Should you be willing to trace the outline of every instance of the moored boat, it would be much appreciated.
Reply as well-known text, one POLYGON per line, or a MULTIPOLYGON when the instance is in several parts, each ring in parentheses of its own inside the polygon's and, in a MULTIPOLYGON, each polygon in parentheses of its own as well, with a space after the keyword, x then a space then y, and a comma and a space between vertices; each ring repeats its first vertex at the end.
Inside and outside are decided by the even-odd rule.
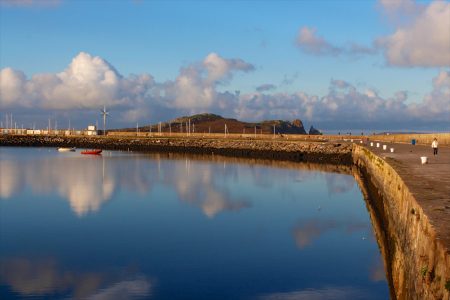
POLYGON ((91 150, 85 150, 81 151, 81 154, 86 154, 97 155, 101 154, 102 150, 103 149, 93 149, 91 150))
POLYGON ((76 148, 74 147, 59 147, 57 150, 60 152, 69 152, 67 151, 75 152, 76 150, 76 148))

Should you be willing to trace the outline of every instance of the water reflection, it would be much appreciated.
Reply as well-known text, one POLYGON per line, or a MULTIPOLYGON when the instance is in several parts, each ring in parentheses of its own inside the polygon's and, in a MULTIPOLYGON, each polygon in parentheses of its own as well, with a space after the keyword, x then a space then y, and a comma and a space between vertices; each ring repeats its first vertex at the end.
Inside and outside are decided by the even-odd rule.
POLYGON ((319 238, 323 234, 331 230, 341 230, 349 234, 351 234, 357 231, 364 231, 363 239, 369 234, 370 236, 370 228, 367 222, 359 221, 350 219, 345 221, 340 221, 329 219, 324 220, 320 219, 315 219, 307 221, 299 221, 293 229, 294 238, 299 249, 302 249, 311 244, 313 240, 319 238))
POLYGON ((2 171, 1 189, 0 192, 1 198, 7 199, 20 192, 22 188, 28 187, 31 188, 33 193, 44 194, 55 192, 68 200, 72 209, 78 216, 82 216, 91 211, 96 212, 103 203, 110 199, 113 194, 115 187, 114 177, 109 175, 107 171, 104 175, 105 161, 100 157, 91 157, 84 159, 77 157, 63 157, 55 152, 55 156, 23 161, 19 159, 11 160, 0 160, 0 167, 2 171))
POLYGON ((20 257, 14 257, 0 260, 0 283, 9 286, 11 290, 23 297, 59 297, 55 295, 71 295, 75 299, 128 299, 146 297, 151 296, 152 282, 144 276, 133 274, 126 270, 122 270, 113 272, 97 272, 75 271, 67 270, 60 266, 55 259, 50 258, 46 259, 38 258, 31 259, 20 257))
POLYGON ((270 294, 259 297, 260 300, 322 300, 331 299, 336 300, 359 299, 377 299, 371 296, 369 292, 356 288, 352 287, 326 287, 318 289, 308 289, 297 291, 270 294))
POLYGON ((123 152, 106 152, 102 157, 83 157, 78 153, 63 154, 47 149, 4 149, 0 147, 1 189, 0 248, 0 297, 37 298, 127 299, 140 296, 161 299, 259 299, 345 299, 365 298, 372 293, 380 298, 387 294, 378 249, 370 231, 370 222, 359 191, 355 187, 351 167, 344 167, 251 159, 167 154, 138 154, 123 152), (66 212, 73 213, 80 218, 68 218, 66 212), (131 265, 137 268, 123 268, 131 265))
POLYGON ((233 196, 229 185, 218 182, 218 178, 225 178, 237 183, 240 178, 250 176, 252 184, 270 189, 273 185, 273 181, 264 171, 264 167, 290 169, 292 172, 269 170, 284 178, 289 182, 302 182, 315 179, 321 176, 325 177, 328 190, 330 194, 346 193, 354 187, 354 181, 351 176, 335 176, 327 172, 350 174, 351 170, 347 167, 302 163, 284 162, 216 156, 188 156, 181 154, 157 154, 135 155, 121 152, 111 153, 98 157, 81 157, 78 153, 61 154, 53 150, 32 160, 22 160, 12 155, 1 157, 0 162, 2 177, 0 188, 0 198, 8 199, 19 193, 28 185, 35 194, 47 194, 55 192, 69 201, 71 209, 77 216, 82 217, 91 212, 96 212, 121 189, 147 194, 154 185, 174 186, 180 200, 200 208, 207 217, 212 218, 223 211, 238 211, 252 206, 251 201, 238 196, 233 196), (184 164, 173 162, 183 160, 184 164))
POLYGON ((0 159, 1 180, 0 181, 0 198, 5 199, 9 198, 19 190, 19 175, 17 165, 15 162, 6 160, 0 159))
POLYGON ((370 280, 374 282, 382 281, 386 281, 386 274, 385 267, 383 263, 380 259, 374 259, 371 265, 370 270, 370 280))

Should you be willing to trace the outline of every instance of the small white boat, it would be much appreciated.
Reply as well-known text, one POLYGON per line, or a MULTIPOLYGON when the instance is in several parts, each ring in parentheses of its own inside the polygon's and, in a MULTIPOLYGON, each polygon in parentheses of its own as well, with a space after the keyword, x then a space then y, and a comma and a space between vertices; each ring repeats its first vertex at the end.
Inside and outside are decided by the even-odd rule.
POLYGON ((57 150, 60 152, 70 152, 68 151, 75 152, 76 150, 76 148, 74 147, 71 148, 67 147, 59 147, 57 150))

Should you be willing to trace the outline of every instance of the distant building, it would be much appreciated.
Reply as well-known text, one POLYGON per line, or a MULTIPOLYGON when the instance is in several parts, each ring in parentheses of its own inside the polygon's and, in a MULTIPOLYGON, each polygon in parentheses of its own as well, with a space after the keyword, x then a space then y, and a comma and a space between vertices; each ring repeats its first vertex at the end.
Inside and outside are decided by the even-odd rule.
POLYGON ((88 129, 84 131, 84 135, 92 136, 97 135, 97 129, 95 125, 88 125, 87 128, 88 129))

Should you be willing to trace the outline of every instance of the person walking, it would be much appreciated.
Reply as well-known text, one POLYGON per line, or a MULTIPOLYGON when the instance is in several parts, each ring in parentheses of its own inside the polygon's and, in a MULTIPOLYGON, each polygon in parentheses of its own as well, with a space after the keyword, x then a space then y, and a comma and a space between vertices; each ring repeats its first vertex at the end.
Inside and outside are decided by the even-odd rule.
POLYGON ((434 138, 433 142, 432 142, 431 146, 433 149, 433 154, 435 157, 438 153, 438 143, 437 138, 434 138))

